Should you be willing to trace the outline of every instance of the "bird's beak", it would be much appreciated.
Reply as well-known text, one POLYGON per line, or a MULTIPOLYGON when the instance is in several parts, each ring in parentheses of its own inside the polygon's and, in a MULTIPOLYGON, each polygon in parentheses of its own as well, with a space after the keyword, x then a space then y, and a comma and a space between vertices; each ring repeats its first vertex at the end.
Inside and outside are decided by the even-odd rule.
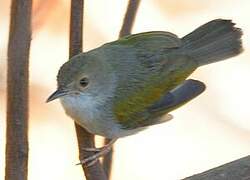
POLYGON ((46 101, 46 103, 50 102, 51 101, 66 95, 68 95, 69 91, 67 90, 61 89, 56 90, 54 93, 53 93, 50 95, 46 101))

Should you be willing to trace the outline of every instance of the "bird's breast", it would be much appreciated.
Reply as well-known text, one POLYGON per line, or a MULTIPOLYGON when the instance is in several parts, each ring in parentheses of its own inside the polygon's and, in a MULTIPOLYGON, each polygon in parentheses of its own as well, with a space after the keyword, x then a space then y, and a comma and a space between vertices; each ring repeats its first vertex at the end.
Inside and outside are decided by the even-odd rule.
POLYGON ((112 112, 109 112, 108 108, 107 107, 108 105, 103 102, 103 103, 98 102, 92 98, 91 97, 87 98, 85 97, 84 99, 78 96, 66 96, 60 99, 61 103, 64 108, 67 115, 68 115, 80 125, 90 132, 90 133, 106 137, 111 139, 114 138, 125 136, 129 133, 131 132, 126 132, 126 131, 122 129, 120 125, 116 123, 112 116, 112 112))

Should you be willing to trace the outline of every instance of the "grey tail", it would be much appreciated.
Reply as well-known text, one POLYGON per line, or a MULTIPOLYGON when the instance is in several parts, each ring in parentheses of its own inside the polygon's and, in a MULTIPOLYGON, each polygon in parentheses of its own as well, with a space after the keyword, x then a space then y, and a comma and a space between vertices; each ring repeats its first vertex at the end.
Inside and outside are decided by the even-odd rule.
POLYGON ((195 60, 198 64, 200 66, 227 59, 228 58, 235 56, 241 53, 243 49, 242 48, 242 43, 241 39, 242 33, 241 29, 234 27, 235 24, 230 20, 216 19, 205 24, 201 26, 189 34, 182 38, 183 46, 182 44, 181 50, 195 60))

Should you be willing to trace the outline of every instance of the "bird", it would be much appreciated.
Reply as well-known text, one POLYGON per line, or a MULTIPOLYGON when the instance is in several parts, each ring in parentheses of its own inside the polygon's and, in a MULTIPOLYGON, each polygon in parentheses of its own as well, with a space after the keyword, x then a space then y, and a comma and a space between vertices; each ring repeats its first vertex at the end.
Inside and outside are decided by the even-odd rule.
POLYGON ((164 31, 158 31, 144 32, 125 36, 115 41, 109 42, 92 50, 78 54, 62 65, 57 76, 57 90, 47 99, 47 103, 58 98, 67 114, 78 124, 93 134, 102 136, 111 139, 109 143, 100 148, 86 148, 85 151, 94 151, 95 154, 80 161, 80 163, 88 166, 92 165, 101 157, 108 153, 117 139, 135 134, 153 125, 164 123, 172 119, 173 117, 170 112, 182 106, 202 93, 207 86, 199 80, 187 79, 198 67, 227 59, 240 54, 243 50, 241 36, 242 38, 242 30, 236 27, 232 20, 219 19, 215 19, 199 27, 192 32, 181 38, 172 33, 164 31))

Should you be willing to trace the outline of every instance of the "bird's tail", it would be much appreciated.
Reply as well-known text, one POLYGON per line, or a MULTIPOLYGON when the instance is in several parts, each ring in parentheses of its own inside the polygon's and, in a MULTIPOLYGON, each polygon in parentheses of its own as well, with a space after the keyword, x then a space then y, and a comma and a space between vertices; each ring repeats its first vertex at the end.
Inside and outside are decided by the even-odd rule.
POLYGON ((201 26, 189 34, 183 37, 182 40, 183 44, 181 50, 183 51, 192 58, 198 62, 199 66, 208 64, 226 59, 237 55, 242 52, 242 43, 241 39, 242 33, 241 29, 234 27, 235 24, 230 20, 217 19, 209 22, 201 26))

